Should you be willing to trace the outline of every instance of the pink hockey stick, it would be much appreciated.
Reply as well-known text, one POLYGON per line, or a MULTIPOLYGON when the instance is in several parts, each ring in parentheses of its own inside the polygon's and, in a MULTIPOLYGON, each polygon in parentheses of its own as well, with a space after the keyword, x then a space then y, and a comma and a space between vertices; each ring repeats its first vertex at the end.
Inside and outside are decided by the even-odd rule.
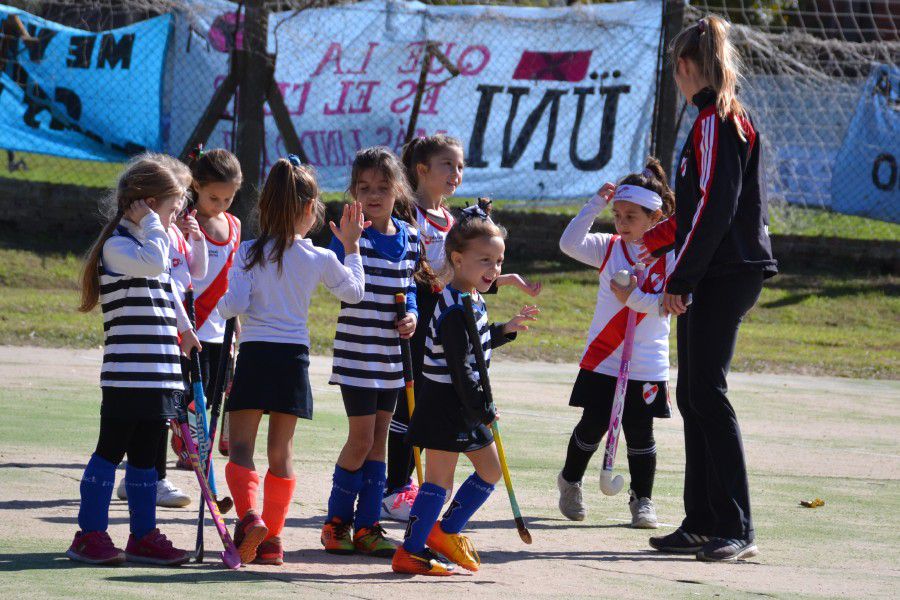
POLYGON ((185 408, 182 404, 176 409, 178 422, 183 442, 186 446, 192 466, 199 483, 202 496, 211 515, 226 552, 221 553, 221 559, 226 566, 231 569, 238 569, 241 565, 240 556, 227 529, 209 485, 208 481, 201 467, 198 449, 191 435, 185 408))
MULTIPOLYGON (((634 332, 637 320, 637 315, 632 309, 627 309, 627 318, 620 367, 616 385, 607 436, 603 465, 600 475, 600 489, 606 495, 612 496, 618 494, 624 486, 624 478, 620 475, 613 476, 613 471, 621 426, 630 368, 630 364, 634 340, 634 332)), ((640 263, 635 263, 635 272, 638 288, 642 285, 644 278, 644 265, 640 263)))

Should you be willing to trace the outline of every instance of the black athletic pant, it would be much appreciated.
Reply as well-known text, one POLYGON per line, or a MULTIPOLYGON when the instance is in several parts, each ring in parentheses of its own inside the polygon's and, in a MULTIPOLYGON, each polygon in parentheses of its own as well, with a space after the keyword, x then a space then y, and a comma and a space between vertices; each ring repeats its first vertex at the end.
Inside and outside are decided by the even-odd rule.
POLYGON ((726 378, 734 351, 739 326, 743 317, 756 302, 761 292, 763 276, 761 272, 743 272, 736 274, 702 280, 693 292, 693 302, 686 313, 678 318, 677 329, 678 359, 677 404, 684 421, 686 463, 684 490, 685 518, 681 528, 690 533, 728 538, 753 539, 754 533, 751 517, 748 480, 741 434, 734 409, 728 400, 726 378))
MULTIPOLYGON (((628 451, 629 472, 631 477, 630 488, 638 498, 651 498, 656 466, 656 448, 653 430, 653 417, 648 414, 636 414, 643 411, 627 411, 623 413, 622 428, 628 451)), ((609 398, 609 402, 597 401, 585 406, 580 420, 571 435, 562 474, 566 481, 577 482, 582 480, 590 460, 600 446, 600 442, 608 428, 613 398, 609 398)))
POLYGON ((167 428, 166 419, 146 420, 134 420, 102 416, 101 421, 100 431, 95 453, 99 456, 113 464, 118 465, 127 454, 129 464, 136 468, 145 469, 154 468, 156 464, 158 449, 161 444, 165 444, 165 439, 167 428))
MULTIPOLYGON (((412 447, 406 444, 404 439, 409 422, 409 413, 404 390, 398 400, 389 430, 387 454, 387 477, 385 490, 388 494, 407 485, 414 469, 414 463, 412 447)), ((429 287, 417 285, 417 303, 419 318, 414 336, 410 340, 412 363, 416 396, 421 387, 422 371, 425 344, 428 328, 440 294, 431 291, 429 287)))

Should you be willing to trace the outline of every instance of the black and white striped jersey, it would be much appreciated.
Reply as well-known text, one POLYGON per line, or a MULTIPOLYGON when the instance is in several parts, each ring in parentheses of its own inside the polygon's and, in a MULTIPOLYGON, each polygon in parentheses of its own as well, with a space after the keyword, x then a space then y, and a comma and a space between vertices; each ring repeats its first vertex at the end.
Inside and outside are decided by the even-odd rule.
POLYGON ((332 376, 329 383, 374 389, 395 389, 404 387, 402 360, 396 323, 395 293, 405 293, 414 303, 415 289, 414 275, 420 259, 418 232, 414 227, 395 218, 393 220, 399 235, 404 237, 403 251, 398 260, 391 260, 378 249, 366 229, 359 242, 365 277, 365 294, 362 301, 356 304, 342 302, 334 340, 332 376))
MULTIPOLYGON (((425 378, 444 384, 453 384, 443 348, 439 336, 440 327, 443 320, 449 312, 457 310, 465 310, 460 298, 461 293, 448 284, 441 292, 434 312, 429 321, 424 354, 422 373, 425 378)), ((488 321, 487 309, 483 297, 476 292, 472 292, 473 308, 477 314, 476 322, 485 359, 486 366, 489 367, 492 347, 491 334, 491 327, 488 321)), ((480 381, 480 376, 470 339, 469 347, 465 360, 471 367, 473 380, 480 381)))
MULTIPOLYGON (((178 340, 178 327, 173 286, 168 266, 156 276, 133 276, 114 272, 101 261, 100 270, 100 302, 104 320, 105 343, 103 365, 101 371, 101 387, 183 389, 178 340)), ((104 247, 104 255, 108 255, 112 248, 123 245, 124 238, 139 248, 144 245, 121 224, 104 247)), ((160 225, 162 236, 167 235, 160 225)), ((168 245, 164 254, 168 259, 168 245)))

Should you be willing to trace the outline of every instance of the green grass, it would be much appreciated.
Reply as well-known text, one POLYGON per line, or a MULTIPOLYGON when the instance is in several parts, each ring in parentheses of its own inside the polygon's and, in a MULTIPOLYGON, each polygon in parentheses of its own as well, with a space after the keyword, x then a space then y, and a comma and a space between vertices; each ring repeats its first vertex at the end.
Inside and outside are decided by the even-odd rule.
MULTIPOLYGON (((793 372, 880 378, 896 377, 900 369, 900 333, 889 324, 900 322, 900 277, 874 274, 855 274, 839 270, 832 272, 787 272, 768 282, 760 300, 743 324, 733 369, 740 371, 793 372)), ((0 249, 0 344, 82 347, 102 345, 102 328, 98 311, 86 315, 77 311, 80 259, 70 254, 38 254, 32 251, 0 249)), ((545 265, 537 275, 527 266, 514 270, 544 281, 544 291, 536 301, 542 309, 540 323, 508 349, 507 355, 520 360, 538 359, 573 363, 579 360, 595 304, 596 277, 591 270, 555 271, 545 265)), ((311 313, 313 353, 330 353, 338 302, 320 286, 313 297, 311 313)), ((504 319, 530 298, 508 287, 488 300, 493 318, 504 319)), ((675 363, 675 342, 673 334, 671 355, 675 363)))
POLYGON ((16 171, 3 170, 3 178, 31 182, 44 182, 100 188, 107 188, 113 186, 122 168, 120 163, 101 162, 84 160, 66 159, 49 155, 20 152, 15 152, 15 161, 24 161, 24 168, 20 167, 16 171))

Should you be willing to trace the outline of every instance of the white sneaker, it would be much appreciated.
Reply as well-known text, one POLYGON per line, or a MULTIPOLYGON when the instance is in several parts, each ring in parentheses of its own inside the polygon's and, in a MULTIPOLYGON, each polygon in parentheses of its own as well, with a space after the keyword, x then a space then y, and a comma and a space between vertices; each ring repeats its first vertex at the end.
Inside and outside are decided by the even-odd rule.
POLYGON ((632 516, 631 528, 646 529, 655 529, 659 527, 654 505, 651 499, 647 498, 637 498, 632 490, 630 493, 629 506, 632 516))
POLYGON ((559 508, 562 514, 567 518, 574 521, 583 521, 586 516, 586 510, 583 499, 582 482, 569 482, 559 473, 557 483, 560 494, 559 503, 559 508))
POLYGON ((180 508, 188 506, 191 502, 191 498, 186 494, 176 487, 167 479, 162 479, 157 482, 157 506, 172 508, 180 508))
POLYGON ((388 495, 383 498, 381 509, 381 518, 393 520, 401 522, 408 522, 411 509, 413 505, 419 489, 417 485, 412 482, 409 486, 396 493, 388 495))
POLYGON ((116 492, 117 497, 121 500, 127 500, 127 493, 126 482, 124 473, 117 487, 116 492))

